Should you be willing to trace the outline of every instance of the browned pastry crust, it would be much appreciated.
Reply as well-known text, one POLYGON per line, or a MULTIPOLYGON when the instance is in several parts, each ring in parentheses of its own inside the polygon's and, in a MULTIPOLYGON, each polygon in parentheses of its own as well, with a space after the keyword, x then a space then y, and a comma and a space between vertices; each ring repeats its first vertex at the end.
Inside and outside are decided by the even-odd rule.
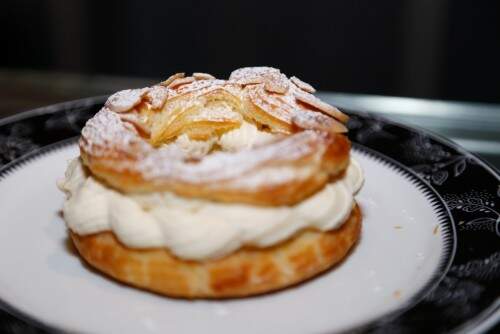
POLYGON ((228 80, 218 80, 207 74, 198 73, 186 78, 183 73, 175 74, 157 86, 119 92, 110 97, 101 111, 85 125, 80 142, 81 159, 94 175, 122 192, 141 192, 170 191, 185 197, 196 197, 222 202, 234 202, 265 206, 293 205, 308 197, 346 169, 349 161, 350 142, 342 133, 348 131, 344 125, 348 117, 337 109, 312 95, 314 88, 296 77, 289 79, 277 69, 262 67, 240 69, 233 72, 228 80), (227 131, 240 127, 243 121, 252 123, 263 131, 271 132, 279 136, 271 142, 237 152, 214 152, 195 159, 186 156, 175 147, 162 145, 171 142, 181 135, 187 135, 190 139, 206 141, 220 136, 227 131), (272 168, 286 171, 271 179, 267 176, 272 168))
POLYGON ((92 174, 102 179, 115 188, 128 192, 140 192, 171 191, 185 197, 197 197, 224 202, 234 202, 265 206, 294 205, 320 189, 329 181, 344 171, 349 162, 350 143, 346 136, 305 131, 286 137, 278 143, 250 149, 244 152, 230 153, 220 152, 209 155, 206 159, 195 164, 188 162, 184 163, 180 157, 168 157, 155 163, 165 166, 170 165, 165 174, 149 179, 140 169, 140 163, 130 164, 126 170, 119 168, 130 156, 120 154, 101 156, 92 156, 82 149, 81 157, 86 166, 91 170, 92 174), (259 178, 259 172, 264 169, 284 167, 306 170, 307 174, 300 178, 291 177, 280 182, 272 183, 263 178, 259 178), (241 182, 254 177, 259 182, 241 182))
POLYGON ((117 280, 143 289, 170 296, 186 298, 225 298, 260 294, 281 289, 299 283, 328 269, 343 259, 359 238, 361 229, 361 212, 358 206, 355 206, 349 218, 340 228, 326 232, 304 230, 285 242, 271 247, 262 249, 250 248, 243 248, 221 259, 201 262, 187 261, 175 257, 165 249, 156 249, 140 250, 128 248, 120 243, 110 231, 86 236, 80 236, 71 232, 72 239, 81 256, 92 266, 117 280))

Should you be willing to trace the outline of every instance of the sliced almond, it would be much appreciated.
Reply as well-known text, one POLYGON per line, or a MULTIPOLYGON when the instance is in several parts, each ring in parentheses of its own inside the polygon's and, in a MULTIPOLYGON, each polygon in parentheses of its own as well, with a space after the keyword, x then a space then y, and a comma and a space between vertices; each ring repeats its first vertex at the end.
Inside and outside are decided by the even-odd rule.
MULTIPOLYGON (((233 71, 230 76, 229 80, 237 83, 243 85, 257 84, 264 83, 268 82, 270 77, 274 75, 276 76, 281 74, 279 70, 274 68, 268 67, 246 67, 233 71)), ((280 87, 274 88, 273 89, 273 85, 269 85, 269 89, 272 91, 276 90, 281 91, 280 87)))
POLYGON ((173 81, 177 79, 183 78, 185 77, 185 73, 181 72, 182 73, 176 73, 172 75, 168 78, 160 83, 159 85, 165 86, 169 86, 173 81))
POLYGON ((115 112, 119 113, 126 112, 130 110, 142 101, 142 97, 149 91, 149 88, 143 88, 141 89, 133 89, 123 90, 116 93, 110 96, 106 102, 105 107, 115 112))
POLYGON ((281 94, 285 94, 288 90, 289 86, 288 79, 282 74, 276 74, 278 75, 273 75, 266 78, 265 83, 265 89, 269 92, 271 92, 281 94))
POLYGON ((263 78, 268 76, 273 73, 280 73, 280 70, 270 67, 244 67, 246 68, 241 68, 234 71, 230 74, 229 80, 236 81, 244 81, 248 80, 252 81, 255 78, 263 78))
POLYGON ((179 78, 172 81, 167 87, 173 89, 174 89, 182 85, 188 84, 193 82, 197 80, 193 77, 185 77, 183 78, 179 78))
POLYGON ((292 123, 296 126, 301 129, 305 129, 318 130, 325 131, 331 133, 344 133, 349 132, 345 125, 338 121, 330 117, 324 115, 318 112, 301 110, 296 110, 292 119, 292 123))
POLYGON ((305 82, 294 76, 293 75, 290 79, 290 81, 296 85, 299 88, 306 92, 310 93, 314 93, 316 92, 315 88, 311 85, 305 82))
MULTIPOLYGON (((282 97, 282 95, 277 96, 273 94, 269 94, 265 89, 264 84, 255 85, 254 92, 252 97, 249 93, 251 99, 253 103, 259 107, 271 120, 278 120, 287 124, 291 126, 291 117, 293 114, 293 108, 291 108, 283 101, 278 97, 282 97)), ((272 122, 267 125, 273 128, 278 124, 271 124, 272 122)))
POLYGON ((310 106, 330 116, 335 118, 343 123, 347 122, 349 118, 346 114, 343 113, 335 107, 328 104, 324 102, 312 95, 308 93, 301 91, 297 90, 295 93, 295 97, 298 101, 310 106))
POLYGON ((215 80, 216 78, 210 74, 206 73, 198 72, 194 72, 192 76, 197 80, 215 80))
POLYGON ((242 85, 249 85, 256 84, 260 84, 265 82, 265 79, 261 77, 251 77, 247 78, 243 78, 236 80, 230 80, 232 81, 242 85))
POLYGON ((166 87, 160 85, 156 85, 156 86, 151 87, 150 91, 147 93, 147 97, 148 97, 150 102, 153 109, 159 109, 163 107, 169 96, 173 91, 166 87))

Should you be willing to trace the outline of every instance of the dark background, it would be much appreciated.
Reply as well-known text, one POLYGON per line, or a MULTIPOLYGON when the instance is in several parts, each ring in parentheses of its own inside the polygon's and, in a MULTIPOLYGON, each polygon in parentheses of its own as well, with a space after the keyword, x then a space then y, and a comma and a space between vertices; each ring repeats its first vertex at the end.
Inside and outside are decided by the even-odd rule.
POLYGON ((189 1, 60 1, 11 0, 0 2, 1 41, 0 68, 27 69, 140 77, 164 78, 174 71, 205 71, 224 78, 235 68, 250 65, 268 65, 278 67, 288 74, 294 74, 324 90, 359 93, 490 102, 500 102, 500 1, 395 0, 391 1, 189 1))
MULTIPOLYGON (((68 0, 0 0, 0 117, 24 110, 66 100, 107 93, 126 87, 143 86, 151 80, 163 79, 177 71, 203 71, 225 78, 233 69, 244 66, 267 65, 281 68, 286 74, 298 76, 321 90, 438 99, 500 103, 500 1, 405 0, 277 1, 237 0, 209 1, 168 0, 160 1, 116 0, 102 1, 68 0)), ((32 333, 39 332, 0 312, 0 329, 9 333, 32 333)), ((486 139, 499 138, 498 132, 493 132, 486 139)), ((496 326, 490 333, 499 333, 496 326)))

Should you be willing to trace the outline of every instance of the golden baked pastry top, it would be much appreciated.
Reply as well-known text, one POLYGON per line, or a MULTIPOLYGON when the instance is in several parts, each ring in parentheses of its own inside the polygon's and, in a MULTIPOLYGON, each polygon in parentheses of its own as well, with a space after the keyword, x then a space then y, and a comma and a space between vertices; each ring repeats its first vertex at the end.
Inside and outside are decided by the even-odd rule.
POLYGON ((82 159, 92 173, 115 188, 124 192, 171 191, 181 196, 203 198, 223 202, 236 202, 270 206, 295 204, 322 188, 328 181, 341 173, 348 165, 350 142, 342 133, 347 131, 344 124, 349 118, 337 109, 313 96, 314 88, 295 77, 288 78, 277 69, 266 67, 255 67, 235 70, 227 80, 218 80, 208 74, 196 73, 188 77, 179 73, 152 87, 122 91, 111 96, 98 114, 88 122, 83 130, 80 145, 82 159), (264 144, 234 152, 221 151, 215 144, 205 155, 193 157, 178 150, 172 142, 182 134, 194 141, 210 141, 249 122, 261 132, 274 134, 274 140, 264 144))

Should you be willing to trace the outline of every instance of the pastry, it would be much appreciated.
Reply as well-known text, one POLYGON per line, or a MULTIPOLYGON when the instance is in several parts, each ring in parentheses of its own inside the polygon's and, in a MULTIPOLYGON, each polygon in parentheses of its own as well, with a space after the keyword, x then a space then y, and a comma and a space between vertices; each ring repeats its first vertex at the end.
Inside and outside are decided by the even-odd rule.
POLYGON ((63 211, 70 235, 80 255, 92 266, 118 280, 141 288, 170 296, 189 298, 223 298, 252 295, 277 290, 303 281, 331 267, 346 256, 359 237, 362 215, 353 197, 363 182, 361 167, 350 157, 350 143, 345 135, 347 115, 313 96, 315 88, 295 77, 289 78, 275 68, 255 67, 235 70, 227 80, 219 80, 206 73, 196 73, 187 77, 181 72, 152 87, 122 91, 111 96, 100 111, 85 125, 79 142, 80 156, 71 162, 59 187, 68 194, 63 211))

